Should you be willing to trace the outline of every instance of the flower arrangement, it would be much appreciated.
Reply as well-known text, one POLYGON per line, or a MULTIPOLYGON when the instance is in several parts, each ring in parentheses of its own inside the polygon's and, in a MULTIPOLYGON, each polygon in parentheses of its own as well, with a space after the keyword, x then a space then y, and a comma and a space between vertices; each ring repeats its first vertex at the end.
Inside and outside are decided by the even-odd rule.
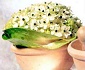
MULTIPOLYGON (((16 13, 13 14, 11 18, 8 22, 5 27, 5 29, 14 28, 22 28, 30 30, 35 30, 33 31, 45 34, 48 34, 53 36, 57 36, 55 37, 61 39, 61 41, 57 43, 57 44, 59 43, 60 45, 56 47, 56 48, 61 46, 65 44, 68 43, 73 40, 76 39, 76 33, 78 29, 78 27, 79 29, 81 25, 81 21, 78 17, 74 17, 74 13, 73 15, 72 12, 70 8, 65 6, 61 4, 50 2, 45 2, 41 4, 33 4, 29 7, 26 8, 22 10, 20 10, 16 13), (61 44, 62 40, 64 40, 63 44, 62 43, 61 44)), ((50 47, 52 48, 48 48, 51 49, 56 49, 54 48, 50 47)), ((46 47, 45 44, 44 47, 46 47)))

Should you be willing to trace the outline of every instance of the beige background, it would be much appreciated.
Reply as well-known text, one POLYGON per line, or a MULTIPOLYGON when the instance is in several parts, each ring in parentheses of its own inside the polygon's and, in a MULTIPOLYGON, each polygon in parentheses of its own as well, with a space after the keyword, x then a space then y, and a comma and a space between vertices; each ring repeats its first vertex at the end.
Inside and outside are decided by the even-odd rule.
MULTIPOLYGON (((11 43, 7 41, 2 40, 1 36, 3 32, 2 31, 3 28, 8 19, 11 17, 11 13, 12 14, 22 8, 22 9, 30 5, 31 4, 44 1, 49 1, 47 0, 0 0, 0 70, 21 70, 19 66, 16 61, 14 54, 11 52, 10 47, 11 43)), ((51 0, 55 2, 56 2, 69 6, 71 6, 74 14, 79 17, 82 21, 83 25, 85 25, 84 22, 85 24, 85 15, 84 11, 85 13, 84 5, 84 3, 85 5, 84 0, 78 0, 80 1, 76 0, 51 0)), ((72 70, 76 70, 75 66, 73 64, 72 70)))

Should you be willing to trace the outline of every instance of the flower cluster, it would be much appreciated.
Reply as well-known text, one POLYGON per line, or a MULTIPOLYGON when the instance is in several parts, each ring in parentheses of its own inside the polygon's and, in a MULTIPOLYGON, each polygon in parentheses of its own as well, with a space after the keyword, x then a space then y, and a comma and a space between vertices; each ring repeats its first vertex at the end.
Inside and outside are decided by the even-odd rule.
POLYGON ((12 27, 21 27, 29 29, 38 31, 39 32, 43 32, 49 34, 54 35, 58 37, 69 38, 75 35, 76 32, 81 25, 81 21, 76 17, 75 18, 73 14, 72 13, 72 12, 69 7, 67 7, 61 4, 49 2, 50 3, 46 2, 45 3, 39 4, 33 4, 29 7, 28 7, 23 10, 19 10, 19 12, 15 13, 12 17, 10 22, 12 23, 12 27))

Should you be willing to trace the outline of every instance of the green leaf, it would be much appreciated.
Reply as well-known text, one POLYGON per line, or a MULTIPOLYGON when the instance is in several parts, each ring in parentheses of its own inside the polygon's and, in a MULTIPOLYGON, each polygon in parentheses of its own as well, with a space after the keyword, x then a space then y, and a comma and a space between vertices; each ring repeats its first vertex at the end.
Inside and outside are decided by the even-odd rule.
POLYGON ((50 49, 57 49, 61 47, 66 44, 67 44, 76 39, 76 37, 73 37, 69 39, 56 41, 47 45, 43 45, 43 47, 50 49))
POLYGON ((41 48, 42 47, 50 49, 55 49, 60 47, 66 44, 75 39, 75 37, 70 39, 66 39, 66 40, 59 38, 53 35, 43 33, 32 30, 20 28, 10 28, 5 30, 4 29, 4 34, 2 36, 3 39, 6 40, 10 41, 11 42, 15 45, 24 46, 30 48, 41 48), (48 44, 51 43, 53 42, 54 45, 51 47, 49 46, 48 48, 48 44), (44 44, 42 44, 42 42, 47 42, 44 44))

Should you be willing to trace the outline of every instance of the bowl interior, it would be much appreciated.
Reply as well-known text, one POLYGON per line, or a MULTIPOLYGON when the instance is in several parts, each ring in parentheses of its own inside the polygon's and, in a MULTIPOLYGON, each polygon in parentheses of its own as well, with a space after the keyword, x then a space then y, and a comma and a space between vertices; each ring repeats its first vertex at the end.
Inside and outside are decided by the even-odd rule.
POLYGON ((68 53, 74 58, 81 60, 85 60, 85 51, 82 50, 82 45, 78 39, 77 39, 73 41, 69 44, 68 49, 68 53))
POLYGON ((71 45, 71 47, 77 50, 82 50, 82 45, 79 40, 74 41, 71 45))

